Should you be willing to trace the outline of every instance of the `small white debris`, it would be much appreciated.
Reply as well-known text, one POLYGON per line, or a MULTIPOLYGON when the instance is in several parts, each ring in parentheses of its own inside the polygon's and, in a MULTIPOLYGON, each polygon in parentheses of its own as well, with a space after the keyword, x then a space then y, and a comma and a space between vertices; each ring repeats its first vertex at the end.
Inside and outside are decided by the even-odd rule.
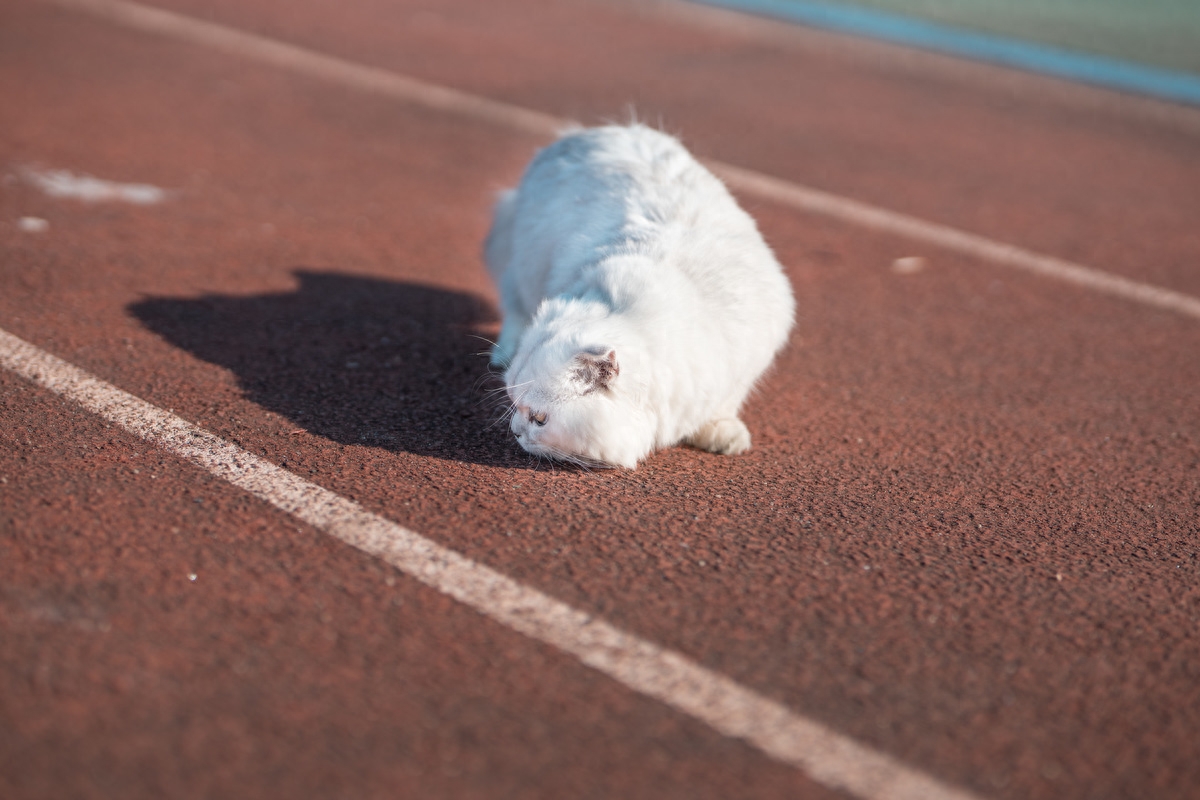
POLYGON ((18 222, 18 227, 21 231, 31 233, 42 233, 48 231, 49 227, 49 222, 44 219, 36 217, 21 217, 18 222))
POLYGON ((197 578, 197 574, 195 573, 189 573, 188 576, 189 581, 195 582, 197 578))
POLYGON ((166 198, 166 191, 148 184, 120 183, 100 179, 85 175, 79 176, 64 170, 53 170, 41 171, 28 168, 20 171, 25 180, 51 197, 81 200, 87 202, 120 201, 144 205, 157 204, 166 198))
POLYGON ((897 258, 893 263, 891 268, 894 273, 901 274, 914 274, 923 270, 927 266, 927 262, 923 257, 915 256, 897 258))

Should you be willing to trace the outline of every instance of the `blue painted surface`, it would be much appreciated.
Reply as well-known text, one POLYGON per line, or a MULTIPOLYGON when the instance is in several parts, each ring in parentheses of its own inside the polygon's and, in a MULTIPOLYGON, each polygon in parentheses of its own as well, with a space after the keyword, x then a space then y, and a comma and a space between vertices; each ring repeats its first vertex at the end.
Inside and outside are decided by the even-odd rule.
POLYGON ((1152 96, 1176 102, 1200 106, 1200 76, 998 36, 867 8, 804 0, 695 0, 701 3, 767 16, 828 30, 873 38, 1119 90, 1152 96))

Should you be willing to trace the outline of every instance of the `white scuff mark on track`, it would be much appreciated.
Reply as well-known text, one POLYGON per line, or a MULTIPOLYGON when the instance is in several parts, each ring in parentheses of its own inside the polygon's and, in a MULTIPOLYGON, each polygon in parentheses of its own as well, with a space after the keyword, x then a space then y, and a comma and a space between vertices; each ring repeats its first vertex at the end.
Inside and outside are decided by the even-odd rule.
POLYGON ((73 199, 88 202, 125 202, 141 205, 152 205, 162 202, 167 196, 167 191, 152 185, 136 183, 121 183, 97 178, 87 175, 77 175, 65 170, 39 170, 31 168, 25 168, 19 171, 25 181, 52 197, 63 199, 73 199))
POLYGON ((18 227, 22 232, 31 233, 43 233, 49 230, 50 225, 48 221, 42 218, 26 216, 22 217, 18 220, 18 227))
POLYGON ((895 259, 891 266, 891 270, 897 274, 906 275, 915 274, 924 270, 927 265, 926 259, 918 256, 908 256, 895 259))
POLYGON ((174 415, 121 390, 0 329, 0 366, 65 398, 350 545, 390 563, 412 577, 505 626, 560 649, 633 690, 661 702, 708 725, 724 735, 742 739, 774 759, 800 769, 825 786, 871 800, 972 800, 972 793, 945 784, 882 753, 853 740, 677 653, 617 628, 436 543, 349 500, 250 453, 174 415))
MULTIPOLYGON (((48 0, 61 6, 83 10, 127 27, 201 45, 338 84, 543 137, 551 137, 577 124, 570 120, 411 78, 385 69, 366 66, 218 24, 122 0, 48 0)), ((881 208, 754 171, 711 160, 705 163, 733 189, 814 214, 822 215, 865 228, 923 242, 996 265, 1014 268, 1097 292, 1200 319, 1200 298, 1115 275, 1109 272, 1033 252, 981 236, 881 208)))

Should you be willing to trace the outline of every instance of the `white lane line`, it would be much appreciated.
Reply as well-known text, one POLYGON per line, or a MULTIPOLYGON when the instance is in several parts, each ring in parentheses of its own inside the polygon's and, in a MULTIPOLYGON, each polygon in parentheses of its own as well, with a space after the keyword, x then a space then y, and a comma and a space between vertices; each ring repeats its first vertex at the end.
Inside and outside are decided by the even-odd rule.
POLYGON ((742 739, 771 757, 804 771, 820 784, 871 800, 971 800, 975 795, 939 781, 699 665, 682 655, 626 632, 457 553, 240 448, 176 416, 123 391, 0 329, 0 366, 67 399, 352 546, 392 564, 410 576, 510 628, 562 650, 630 688, 697 719, 725 735, 742 739))
MULTIPOLYGON (((547 138, 577 122, 415 79, 380 68, 369 67, 221 25, 122 0, 48 0, 62 6, 83 10, 127 27, 201 45, 346 86, 547 138)), ((711 159, 706 162, 731 188, 813 214, 819 214, 874 231, 897 235, 1001 266, 1014 268, 1141 304, 1175 312, 1200 320, 1200 298, 1141 282, 976 235, 711 159)))
POLYGON ((1200 320, 1200 298, 1125 278, 1114 274, 1053 257, 1043 255, 944 225, 930 222, 723 163, 709 162, 709 166, 729 185, 750 194, 877 231, 893 234, 932 245, 995 264, 1022 270, 1106 294, 1180 313, 1200 320))
POLYGON ((384 69, 366 66, 218 24, 123 0, 49 0, 60 6, 85 11, 126 27, 200 45, 327 81, 448 113, 456 114, 541 136, 555 136, 569 122, 561 118, 415 79, 384 69))

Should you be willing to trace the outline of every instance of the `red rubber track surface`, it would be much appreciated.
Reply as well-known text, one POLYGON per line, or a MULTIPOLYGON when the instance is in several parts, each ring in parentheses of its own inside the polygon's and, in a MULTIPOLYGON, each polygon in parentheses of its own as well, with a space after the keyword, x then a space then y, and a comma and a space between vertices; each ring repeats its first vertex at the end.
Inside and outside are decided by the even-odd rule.
MULTIPOLYGON (((792 342, 744 415, 756 446, 737 459, 675 448, 634 470, 588 473, 537 466, 516 448, 483 398, 484 337, 496 332, 494 298, 478 256, 494 190, 513 183, 540 140, 157 38, 29 0, 0 6, 0 223, 0 327, 309 479, 536 588, 667 647, 938 778, 995 798, 1200 796, 1200 323, 744 197, 795 284, 801 317, 792 342), (60 168, 173 190, 161 206, 89 204, 48 198, 16 176, 20 167, 60 168), (918 274, 891 272, 896 257, 926 257, 918 274), (26 215, 50 221, 45 234, 18 229, 26 215)), ((479 615, 8 373, 0 373, 0 795, 7 797, 397 796, 428 797, 819 797, 832 794, 796 772, 479 615)), ((1200 294, 1200 138, 1189 129, 1135 115, 920 69, 894 70, 867 45, 816 47, 599 2, 161 1, 158 5, 583 122, 624 117, 629 103, 705 155, 1191 294, 1200 294)))

